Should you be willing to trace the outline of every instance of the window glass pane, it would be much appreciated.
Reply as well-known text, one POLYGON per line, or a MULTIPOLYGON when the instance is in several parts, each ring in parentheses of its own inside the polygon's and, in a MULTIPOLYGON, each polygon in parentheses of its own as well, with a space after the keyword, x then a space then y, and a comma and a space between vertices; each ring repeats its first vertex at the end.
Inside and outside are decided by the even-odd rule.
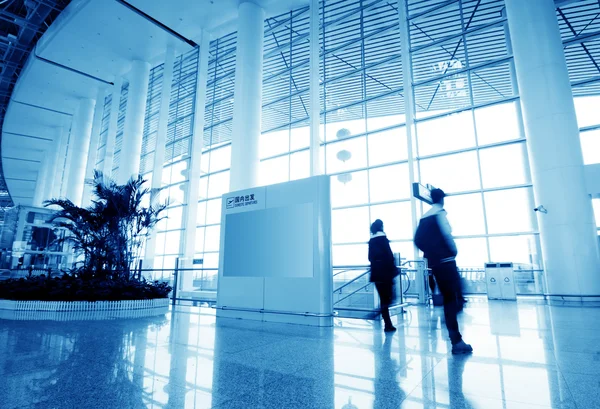
POLYGON ((412 240, 411 241, 401 242, 394 242, 390 243, 391 248, 393 253, 400 253, 400 257, 409 260, 415 260, 414 253, 414 246, 412 240))
POLYGON ((289 130, 285 129, 280 131, 265 133, 260 136, 260 159, 270 157, 289 152, 290 144, 290 137, 289 130))
POLYGON ((202 225, 206 224, 206 215, 207 203, 206 201, 202 201, 198 203, 197 216, 197 225, 202 225))
POLYGON ((596 125, 600 124, 600 116, 598 112, 598 107, 600 107, 600 96, 586 96, 584 97, 578 97, 574 98, 576 113, 579 127, 582 128, 596 125))
POLYGON ((335 207, 349 206, 369 203, 368 202, 368 192, 367 171, 358 172, 339 175, 331 178, 331 196, 332 206, 335 207))
POLYGON ((203 176, 209 173, 210 157, 210 152, 208 151, 204 151, 201 156, 201 175, 203 176))
POLYGON ((366 137, 361 137, 328 144, 325 147, 327 174, 337 173, 350 170, 367 167, 367 158, 366 137))
POLYGON ((477 132, 477 136, 479 145, 484 145, 521 138, 516 107, 516 102, 489 106, 475 110, 475 120, 477 132))
POLYGON ((332 239, 333 243, 351 243, 368 242, 369 238, 369 207, 361 207, 359 208, 336 210, 332 212, 332 239))
POLYGON ((491 237, 489 238, 491 258, 491 262, 509 262, 532 265, 536 268, 540 266, 540 259, 535 236, 527 235, 521 236, 491 237))
POLYGON ((161 192, 161 201, 167 202, 169 206, 175 206, 187 203, 187 183, 183 183, 178 185, 174 185, 164 189, 161 192))
POLYGON ((217 199, 211 200, 207 202, 207 209, 206 224, 217 224, 221 223, 221 222, 222 199, 217 199))
MULTIPOLYGON (((211 269, 218 269, 219 267, 219 254, 218 252, 214 252, 212 253, 205 253, 204 256, 204 268, 211 269)), ((216 271, 209 271, 208 270, 207 275, 215 275, 219 273, 216 271)))
POLYGON ((501 191, 488 192, 484 193, 487 216, 488 230, 490 234, 512 233, 519 232, 528 232, 533 230, 532 223, 533 208, 530 201, 530 192, 529 188, 521 188, 501 191))
POLYGON ((166 254, 164 252, 164 250, 166 233, 157 233, 156 236, 156 242, 155 253, 158 255, 166 254))
POLYGON ((334 245, 332 249, 333 266, 364 266, 369 264, 368 257, 368 244, 354 244, 352 245, 334 245))
POLYGON ((161 186, 166 186, 170 184, 172 166, 167 166, 163 168, 162 173, 161 186))
POLYGON ((411 194, 408 170, 408 165, 407 163, 383 167, 369 170, 370 203, 389 201, 409 198, 411 194))
POLYGON ((180 251, 180 247, 181 229, 176 231, 171 231, 166 233, 165 240, 165 254, 178 254, 180 251))
POLYGON ((485 226, 482 196, 479 192, 475 194, 450 196, 445 199, 445 208, 448 212, 447 217, 452 228, 452 232, 454 236, 469 235, 474 235, 485 234, 485 226))
POLYGON ((208 176, 204 176, 199 179, 199 200, 204 200, 208 198, 208 181, 209 177, 208 176))
MULTIPOLYGON (((159 270, 163 268, 163 258, 162 256, 158 256, 154 258, 154 262, 153 267, 154 269, 159 270)), ((161 272, 155 272, 153 273, 158 275, 159 278, 161 276, 161 272)))
POLYGON ((527 178, 525 170, 524 144, 514 144, 509 145, 485 149, 480 150, 480 159, 483 184, 483 188, 489 188, 518 185, 527 183, 527 178))
POLYGON ((387 116, 380 116, 376 117, 368 116, 367 119, 367 129, 370 131, 386 128, 397 125, 404 124, 406 120, 404 115, 391 115, 387 116))
MULTIPOLYGON (((174 270, 177 256, 165 256, 163 259, 163 266, 162 268, 166 270, 174 270)), ((165 277, 169 277, 169 272, 166 272, 166 271, 162 273, 164 278, 165 277)))
POLYGON ((592 200, 593 210, 594 212, 596 224, 597 227, 600 228, 600 199, 595 198, 593 199, 592 200))
POLYGON ((176 163, 171 166, 172 171, 171 176, 170 184, 178 183, 186 181, 188 178, 188 161, 181 161, 176 163))
POLYGON ((369 161, 369 166, 374 166, 387 163, 406 160, 408 157, 407 149, 406 128, 403 127, 398 128, 376 133, 369 134, 368 137, 369 161))
POLYGON ((205 238, 205 251, 219 251, 220 245, 220 224, 215 226, 210 226, 206 227, 205 238))
POLYGON ((260 162, 260 185, 265 186, 289 181, 289 156, 283 156, 277 158, 266 160, 260 162))
POLYGON ((195 251, 196 253, 200 253, 204 251, 205 228, 201 227, 202 228, 196 228, 195 245, 195 251))
POLYGON ((419 155, 424 156, 463 149, 475 146, 475 136, 471 111, 466 111, 460 113, 417 123, 417 138, 419 155))
POLYGON ((583 132, 580 134, 581 146, 584 160, 584 164, 596 164, 600 163, 600 130, 594 130, 592 131, 583 132))
POLYGON ((310 177, 310 150, 305 150, 303 151, 297 152, 290 155, 290 180, 295 180, 302 179, 310 177))
POLYGON ((458 253, 456 260, 458 266, 462 268, 482 268, 488 260, 486 238, 470 238, 468 239, 457 239, 456 242, 458 253))
POLYGON ((169 230, 180 229, 182 226, 183 212, 184 206, 172 208, 168 209, 167 229, 169 230))
POLYGON ((333 141, 354 135, 365 133, 366 129, 365 119, 352 120, 348 121, 332 122, 328 116, 327 120, 327 124, 325 126, 325 137, 327 142, 333 141))
POLYGON ((290 150, 298 150, 304 148, 310 147, 310 127, 304 126, 305 127, 293 128, 291 130, 291 141, 290 150))
POLYGON ((210 167, 209 169, 211 173, 216 172, 230 168, 231 164, 231 145, 228 145, 221 148, 211 151, 210 156, 210 167))
POLYGON ((211 198, 220 197, 225 193, 229 192, 230 182, 230 174, 229 170, 224 172, 217 173, 209 176, 208 191, 208 197, 211 198))
POLYGON ((384 222, 384 229, 388 239, 393 240, 411 239, 413 236, 411 209, 411 203, 408 201, 402 202, 381 205, 371 206, 371 222, 380 219, 384 222))
POLYGON ((442 189, 448 193, 475 190, 480 189, 479 172, 476 151, 467 152, 440 157, 432 158, 420 161, 421 183, 425 184, 429 184, 442 189))

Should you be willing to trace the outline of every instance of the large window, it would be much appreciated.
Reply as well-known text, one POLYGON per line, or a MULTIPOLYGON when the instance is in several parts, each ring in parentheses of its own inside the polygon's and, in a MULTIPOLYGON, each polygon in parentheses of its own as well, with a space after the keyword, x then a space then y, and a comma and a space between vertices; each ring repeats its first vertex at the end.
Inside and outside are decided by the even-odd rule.
POLYGON ((263 80, 262 132, 260 142, 260 184, 267 185, 310 177, 310 156, 309 149, 310 141, 309 114, 310 110, 309 99, 309 64, 310 44, 308 39, 309 33, 309 8, 302 8, 265 20, 263 80))
POLYGON ((123 136, 126 113, 127 105, 128 92, 129 88, 129 83, 125 81, 122 86, 121 90, 119 107, 117 123, 117 128, 115 140, 114 155, 113 160, 112 175, 116 176, 119 168, 120 162, 120 156, 123 140, 123 136))
MULTIPOLYGON (((584 164, 589 165, 600 164, 600 103, 600 41, 595 34, 600 30, 600 3, 593 0, 584 0, 579 2, 567 3, 561 7, 557 8, 557 17, 561 32, 569 75, 571 82, 580 133, 580 138, 584 164)), ((600 199, 593 199, 592 202, 597 226, 600 227, 600 199)))
POLYGON ((110 113, 112 101, 112 94, 108 94, 104 99, 103 111, 102 115, 100 132, 99 137, 98 150, 96 155, 96 159, 95 168, 100 170, 103 169, 106 152, 106 147, 110 117, 110 113))
POLYGON ((324 144, 325 172, 332 176, 333 232, 333 265, 367 265, 367 245, 370 223, 378 218, 382 219, 394 250, 412 259, 412 226, 404 99, 402 62, 401 58, 399 18, 396 2, 378 1, 372 2, 351 0, 323 1, 321 11, 322 21, 321 44, 322 49, 321 72, 322 93, 321 104, 324 144))
POLYGON ((209 54, 204 130, 204 146, 201 159, 201 177, 199 181, 199 196, 195 242, 195 258, 203 260, 203 267, 207 269, 204 276, 209 278, 216 279, 219 261, 222 194, 229 192, 229 171, 231 164, 231 141, 233 110, 233 102, 236 56, 236 32, 215 40, 210 43, 209 54))
MULTIPOLYGON (((503 0, 491 0, 480 2, 467 0, 455 1, 442 9, 432 2, 409 0, 408 5, 408 17, 414 90, 415 144, 418 182, 442 188, 451 195, 446 200, 449 221, 453 227, 459 253, 457 260, 460 267, 482 268, 486 261, 510 261, 538 269, 542 266, 539 257, 538 233, 532 211, 533 195, 513 64, 506 35, 507 29, 503 0)), ((429 206, 422 206, 422 211, 426 211, 429 206)))
MULTIPOLYGON (((184 224, 188 202, 189 174, 189 168, 194 119, 198 62, 198 48, 176 58, 174 63, 172 84, 170 98, 164 164, 161 179, 161 191, 160 200, 168 205, 165 219, 157 225, 155 268, 170 269, 174 267, 176 258, 182 256, 184 224)), ((149 133, 148 142, 152 138, 151 127, 149 133)))

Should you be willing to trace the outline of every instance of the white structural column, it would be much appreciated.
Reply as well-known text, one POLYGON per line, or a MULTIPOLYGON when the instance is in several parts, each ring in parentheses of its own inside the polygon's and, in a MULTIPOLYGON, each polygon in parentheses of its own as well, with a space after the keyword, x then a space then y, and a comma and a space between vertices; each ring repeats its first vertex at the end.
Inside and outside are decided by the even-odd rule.
POLYGON ((58 143, 57 161, 54 176, 54 185, 52 189, 52 197, 56 198, 61 197, 62 193, 63 179, 67 154, 69 134, 69 129, 61 126, 58 130, 58 143))
POLYGON ((123 83, 123 78, 120 76, 116 76, 113 86, 109 120, 105 150, 105 155, 102 169, 99 169, 107 176, 112 176, 112 171, 114 160, 114 152, 115 148, 118 118, 121 95, 121 91, 123 83))
POLYGON ((133 62, 129 77, 129 86, 126 115, 125 119, 119 167, 117 181, 120 184, 124 184, 133 176, 138 176, 141 158, 143 131, 145 114, 149 82, 150 64, 143 61, 135 60, 133 62))
POLYGON ((69 176, 70 172, 70 168, 72 153, 72 144, 73 136, 74 122, 72 121, 71 125, 66 134, 65 157, 62 173, 60 180, 60 191, 59 196, 64 199, 67 195, 67 189, 69 176))
POLYGON ((69 172, 68 182, 66 195, 75 205, 81 205, 84 183, 86 166, 91 135, 95 104, 95 101, 91 99, 82 99, 80 102, 73 119, 73 124, 70 145, 70 162, 68 162, 69 172))
POLYGON ((61 145, 62 128, 58 127, 60 128, 55 128, 55 135, 51 146, 48 152, 49 158, 49 165, 47 171, 46 183, 44 189, 43 200, 47 200, 56 197, 55 194, 56 174, 59 167, 59 157, 61 145))
POLYGON ((311 0, 310 9, 310 146, 311 176, 316 176, 322 174, 321 163, 321 155, 320 114, 320 84, 319 77, 320 73, 319 69, 320 65, 320 27, 319 0, 311 0))
MULTIPOLYGON (((170 98, 172 86, 175 56, 174 47, 168 47, 166 51, 163 74, 163 83, 162 87, 155 149, 152 175, 151 190, 151 203, 154 205, 160 196, 160 190, 162 183, 162 175, 164 164, 165 149, 168 126, 170 98)), ((144 268, 150 269, 154 267, 154 259, 156 252, 156 229, 153 229, 146 243, 144 259, 144 268)))
MULTIPOLYGON (((189 168, 188 189, 188 206, 186 207, 185 226, 183 242, 184 246, 183 251, 184 262, 183 266, 186 268, 193 268, 192 262, 195 252, 195 245, 199 191, 199 183, 201 175, 201 158, 204 145, 204 116, 206 100, 209 52, 209 41, 210 37, 207 31, 203 31, 201 40, 199 42, 198 69, 197 76, 195 106, 193 129, 192 149, 189 168)), ((192 274, 182 275, 181 285, 183 290, 186 290, 192 286, 192 274)))
MULTIPOLYGON (((414 129, 414 120, 415 110, 414 93, 412 81, 412 57, 410 51, 410 32, 407 11, 407 0, 398 0, 398 4, 400 35, 403 77, 403 89, 405 108, 406 128, 409 176, 410 185, 416 182, 414 157, 413 138, 415 134, 414 129)), ((412 232, 416 231, 418 222, 417 211, 417 202, 415 197, 411 194, 411 212, 412 232)), ((425 303, 425 293, 424 280, 415 280, 420 302, 425 303)), ((419 259, 419 250, 413 245, 413 260, 419 259)))
POLYGON ((41 161, 40 168, 38 172, 33 200, 33 206, 37 207, 41 207, 43 201, 47 199, 44 196, 47 183, 48 173, 48 169, 50 165, 51 152, 46 151, 41 161))
POLYGON ((233 119, 232 150, 232 161, 230 177, 230 185, 231 191, 241 190, 254 187, 258 185, 259 159, 259 142, 261 131, 262 95, 263 44, 264 38, 264 10, 255 4, 246 1, 241 3, 239 7, 236 60, 233 119))
POLYGON ((104 106, 105 90, 104 88, 100 88, 97 95, 94 115, 92 125, 92 129, 86 164, 85 179, 83 191, 82 205, 87 206, 90 204, 92 188, 90 182, 92 181, 95 168, 98 151, 104 106))
POLYGON ((529 150, 536 205, 543 205, 547 210, 547 214, 538 214, 544 262, 549 295, 581 296, 600 295, 600 259, 590 196, 586 192, 582 154, 579 137, 579 131, 567 68, 553 0, 506 0, 507 17, 511 35, 514 59, 529 150))

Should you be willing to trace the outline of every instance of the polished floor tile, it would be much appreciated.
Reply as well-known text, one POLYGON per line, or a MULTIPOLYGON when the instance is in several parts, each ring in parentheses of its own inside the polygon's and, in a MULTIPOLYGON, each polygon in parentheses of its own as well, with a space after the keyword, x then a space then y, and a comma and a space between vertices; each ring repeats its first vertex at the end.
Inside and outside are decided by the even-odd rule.
POLYGON ((550 306, 536 302, 489 302, 473 298, 459 319, 464 338, 476 349, 472 356, 451 356, 441 309, 412 306, 397 319, 398 333, 385 335, 379 322, 338 319, 333 329, 216 318, 213 310, 181 307, 163 317, 93 322, 28 322, 0 321, 0 409, 125 408, 328 408, 343 409, 390 408, 476 408, 489 409, 600 408, 600 309, 572 305, 550 306))

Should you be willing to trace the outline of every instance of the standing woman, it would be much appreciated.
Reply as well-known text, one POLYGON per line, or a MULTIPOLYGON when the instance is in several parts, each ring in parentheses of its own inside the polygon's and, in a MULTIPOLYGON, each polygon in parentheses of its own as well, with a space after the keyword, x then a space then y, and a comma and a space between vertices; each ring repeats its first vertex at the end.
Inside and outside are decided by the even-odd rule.
POLYGON ((392 324, 389 312, 389 307, 393 300, 394 280, 398 274, 398 270, 395 264, 394 257, 389 242, 383 229, 383 222, 377 218, 371 226, 371 238, 369 242, 369 259, 371 266, 370 281, 374 283, 380 298, 381 314, 385 324, 385 332, 392 332, 397 330, 392 324))

